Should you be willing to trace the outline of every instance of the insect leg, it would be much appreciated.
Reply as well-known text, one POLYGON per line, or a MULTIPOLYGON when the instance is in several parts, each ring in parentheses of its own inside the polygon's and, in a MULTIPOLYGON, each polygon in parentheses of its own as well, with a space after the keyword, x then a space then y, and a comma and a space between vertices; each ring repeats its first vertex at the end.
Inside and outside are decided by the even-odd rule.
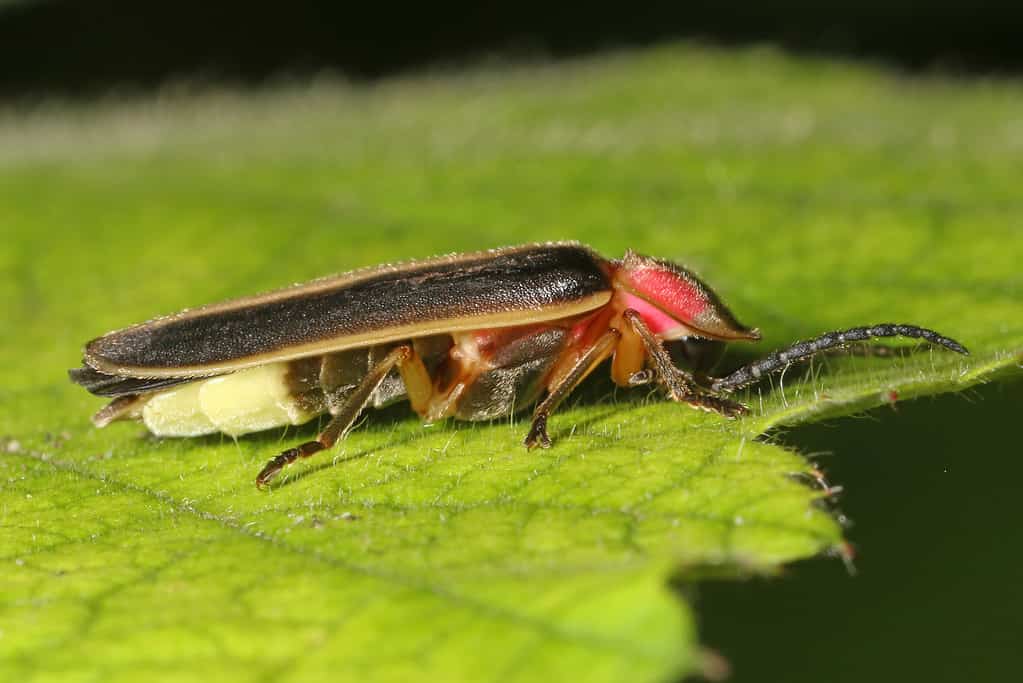
POLYGON ((551 443, 547 430, 547 422, 550 415, 557 406, 590 372, 613 352, 621 336, 619 331, 612 328, 603 333, 579 358, 568 372, 549 392, 546 398, 534 410, 531 427, 524 441, 525 446, 531 449, 537 446, 544 448, 550 447, 551 443))
POLYGON ((932 330, 911 325, 886 323, 872 326, 859 327, 827 333, 811 339, 798 342, 786 348, 773 352, 764 358, 742 367, 725 377, 716 379, 711 384, 711 390, 722 392, 731 392, 757 382, 763 376, 783 369, 792 363, 805 360, 817 354, 858 342, 887 337, 904 337, 922 339, 929 343, 943 347, 961 354, 968 354, 967 349, 959 343, 932 330))
POLYGON ((142 405, 148 400, 149 396, 136 394, 125 394, 115 398, 92 417, 93 424, 97 427, 104 427, 115 420, 124 419, 138 419, 141 413, 142 405))
POLYGON ((406 344, 394 348, 366 374, 325 428, 316 439, 284 451, 270 460, 256 478, 257 488, 265 485, 285 467, 300 458, 308 457, 316 453, 330 448, 350 431, 357 418, 369 402, 373 394, 394 366, 398 366, 404 378, 414 378, 409 387, 409 394, 414 406, 422 401, 421 378, 427 375, 421 360, 410 345, 406 344))
MULTIPOLYGON (((654 366, 653 371, 667 389, 672 400, 686 403, 692 406, 731 417, 747 413, 748 409, 742 404, 710 394, 700 389, 694 377, 674 365, 668 352, 649 329, 638 312, 628 309, 623 314, 626 321, 640 337, 654 366)), ((642 373, 637 373, 634 384, 641 384, 648 380, 648 376, 642 373)))

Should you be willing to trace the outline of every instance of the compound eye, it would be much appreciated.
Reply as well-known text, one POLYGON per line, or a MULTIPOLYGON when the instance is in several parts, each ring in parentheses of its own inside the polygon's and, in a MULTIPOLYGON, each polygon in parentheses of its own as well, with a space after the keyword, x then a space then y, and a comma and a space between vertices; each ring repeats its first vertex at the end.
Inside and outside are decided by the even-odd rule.
POLYGON ((708 373, 717 365, 724 353, 726 345, 723 341, 694 337, 683 339, 666 342, 669 353, 676 362, 682 364, 699 373, 708 373))

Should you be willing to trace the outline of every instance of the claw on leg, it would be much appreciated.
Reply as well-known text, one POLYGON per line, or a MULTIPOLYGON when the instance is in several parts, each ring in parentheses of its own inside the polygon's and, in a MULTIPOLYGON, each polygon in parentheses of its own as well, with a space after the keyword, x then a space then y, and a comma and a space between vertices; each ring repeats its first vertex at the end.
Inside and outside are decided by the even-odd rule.
POLYGON ((326 445, 319 441, 310 441, 293 448, 284 451, 270 460, 258 474, 255 481, 257 488, 262 488, 282 470, 299 458, 307 457, 326 449, 326 445))
POLYGON ((535 417, 532 422, 530 430, 524 441, 525 446, 530 450, 538 446, 545 449, 551 447, 551 441, 547 431, 547 415, 542 414, 535 417))
POLYGON ((652 383, 656 380, 656 374, 652 369, 647 368, 634 373, 629 377, 628 381, 629 387, 634 387, 646 385, 652 383))
POLYGON ((727 399, 707 394, 698 394, 686 397, 681 400, 693 407, 716 413, 731 419, 747 415, 751 412, 748 407, 741 403, 727 399))

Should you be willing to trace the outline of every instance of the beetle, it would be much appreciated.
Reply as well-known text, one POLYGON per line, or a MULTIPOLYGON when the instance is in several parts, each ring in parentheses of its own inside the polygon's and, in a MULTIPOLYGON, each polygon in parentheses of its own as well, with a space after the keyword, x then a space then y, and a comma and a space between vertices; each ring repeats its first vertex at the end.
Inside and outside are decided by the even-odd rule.
POLYGON ((880 337, 913 337, 965 355, 968 351, 955 340, 915 325, 885 323, 831 332, 792 345, 716 379, 707 375, 728 342, 760 340, 760 331, 741 324, 716 294, 690 271, 674 263, 628 251, 622 259, 609 260, 577 242, 553 242, 512 247, 367 268, 271 292, 188 310, 109 333, 87 343, 81 367, 68 371, 72 380, 92 393, 114 399, 92 417, 97 428, 122 419, 140 420, 155 435, 185 437, 219 432, 234 435, 303 423, 324 412, 332 416, 317 438, 281 452, 260 471, 255 482, 261 488, 290 463, 330 448, 347 435, 364 409, 403 399, 427 422, 443 419, 491 420, 537 403, 524 444, 549 448, 548 419, 559 403, 596 367, 610 358, 611 379, 620 387, 659 382, 672 400, 735 419, 749 410, 727 395, 793 363, 824 352, 880 337), (674 364, 667 344, 679 345, 688 370, 674 364))

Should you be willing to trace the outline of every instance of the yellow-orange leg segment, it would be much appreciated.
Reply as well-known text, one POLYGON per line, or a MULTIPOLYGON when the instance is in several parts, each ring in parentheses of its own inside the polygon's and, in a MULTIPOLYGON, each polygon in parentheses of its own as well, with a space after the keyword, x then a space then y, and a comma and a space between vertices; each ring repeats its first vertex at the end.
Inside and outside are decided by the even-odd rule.
POLYGON ((635 386, 633 379, 636 374, 642 372, 646 366, 647 352, 644 341, 629 322, 619 323, 620 339, 615 349, 611 365, 611 377, 616 386, 625 387, 635 386))
POLYGON ((392 350, 371 369, 351 393, 341 408, 315 440, 284 451, 270 460, 257 476, 256 484, 259 488, 266 484, 288 465, 297 460, 330 448, 338 441, 347 435, 377 389, 392 369, 397 366, 402 376, 410 402, 417 409, 428 404, 432 390, 428 373, 422 361, 410 345, 406 344, 392 350))
MULTIPOLYGON (((636 311, 629 309, 622 313, 625 321, 639 337, 653 366, 653 373, 664 385, 673 401, 686 403, 692 406, 723 415, 729 418, 748 413, 748 409, 740 403, 717 396, 700 389, 693 376, 674 365, 670 356, 636 311)), ((638 372, 630 383, 634 385, 645 383, 648 377, 638 372)))

